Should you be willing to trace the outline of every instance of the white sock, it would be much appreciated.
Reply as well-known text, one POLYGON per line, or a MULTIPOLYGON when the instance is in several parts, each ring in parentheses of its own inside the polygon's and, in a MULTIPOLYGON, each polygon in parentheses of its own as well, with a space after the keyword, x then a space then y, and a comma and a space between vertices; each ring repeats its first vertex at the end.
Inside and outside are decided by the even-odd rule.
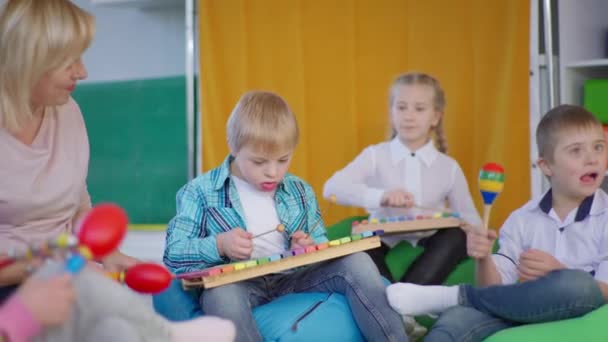
POLYGON ((426 286, 407 283, 396 283, 387 287, 386 291, 389 303, 393 309, 402 315, 409 315, 414 316, 426 314, 438 314, 451 307, 458 305, 458 296, 459 290, 458 286, 426 286))
POLYGON ((206 341, 231 342, 235 340, 236 333, 234 325, 231 321, 211 316, 206 316, 183 322, 171 322, 171 342, 193 342, 206 341))

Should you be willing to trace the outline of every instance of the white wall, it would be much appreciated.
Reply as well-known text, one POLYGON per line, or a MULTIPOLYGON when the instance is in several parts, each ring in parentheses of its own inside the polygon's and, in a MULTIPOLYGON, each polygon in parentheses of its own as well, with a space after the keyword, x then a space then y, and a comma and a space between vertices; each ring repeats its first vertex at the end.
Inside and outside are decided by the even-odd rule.
POLYGON ((185 23, 184 6, 182 0, 176 0, 174 5, 161 7, 139 8, 134 5, 94 5, 91 0, 72 0, 79 6, 93 14, 96 18, 97 33, 91 46, 84 56, 84 61, 90 74, 87 82, 110 81, 152 78, 181 75, 185 75, 185 23))
POLYGON ((161 263, 165 245, 165 239, 166 233, 163 231, 128 231, 126 236, 120 247, 121 251, 126 254, 137 258, 143 261, 148 261, 161 263))

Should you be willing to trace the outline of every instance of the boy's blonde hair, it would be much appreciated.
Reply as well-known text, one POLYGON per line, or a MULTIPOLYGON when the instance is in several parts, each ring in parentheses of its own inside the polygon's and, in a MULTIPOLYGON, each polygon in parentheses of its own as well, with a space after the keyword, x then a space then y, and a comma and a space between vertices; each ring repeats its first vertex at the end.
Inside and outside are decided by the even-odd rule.
MULTIPOLYGON (((428 74, 416 72, 412 72, 410 73, 402 74, 397 77, 390 88, 389 101, 389 109, 393 107, 398 87, 405 85, 426 85, 432 87, 434 92, 433 103, 434 109, 439 112, 443 112, 446 105, 446 101, 444 92, 438 80, 428 74)), ((438 123, 434 128, 435 134, 435 140, 438 150, 444 153, 447 153, 447 141, 444 134, 443 127, 443 117, 441 117, 438 123)), ((391 125, 391 139, 395 137, 397 134, 396 130, 391 125)))
POLYGON ((597 127, 601 128, 601 123, 593 114, 580 106, 570 105, 560 105, 548 111, 542 118, 537 127, 536 134, 536 138, 539 156, 549 161, 553 161, 555 148, 558 138, 559 133, 566 129, 581 129, 597 127))
POLYGON ((275 93, 260 91, 252 91, 246 93, 241 97, 233 110, 227 123, 227 139, 229 147, 234 152, 238 152, 244 145, 253 145, 255 149, 259 149, 263 151, 272 153, 286 149, 294 149, 298 143, 299 135, 298 125, 295 117, 285 100, 275 93))
POLYGON ((14 133, 19 132, 25 123, 32 119, 31 96, 34 87, 46 73, 65 67, 76 61, 89 46, 94 36, 94 17, 68 0, 6 0, 0 7, 0 127, 14 133))

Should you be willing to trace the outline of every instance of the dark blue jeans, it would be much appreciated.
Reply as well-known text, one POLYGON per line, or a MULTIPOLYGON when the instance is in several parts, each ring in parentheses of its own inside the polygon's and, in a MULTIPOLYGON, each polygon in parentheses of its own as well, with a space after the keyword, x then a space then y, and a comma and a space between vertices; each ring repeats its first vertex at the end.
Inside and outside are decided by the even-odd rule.
POLYGON ((459 306, 448 309, 439 318, 424 341, 481 341, 485 338, 501 330, 523 324, 548 322, 581 316, 600 307, 605 304, 605 300, 594 278, 587 272, 576 270, 559 270, 552 272, 537 280, 524 282, 511 285, 502 285, 483 288, 477 288, 467 285, 461 286, 459 293, 459 306))

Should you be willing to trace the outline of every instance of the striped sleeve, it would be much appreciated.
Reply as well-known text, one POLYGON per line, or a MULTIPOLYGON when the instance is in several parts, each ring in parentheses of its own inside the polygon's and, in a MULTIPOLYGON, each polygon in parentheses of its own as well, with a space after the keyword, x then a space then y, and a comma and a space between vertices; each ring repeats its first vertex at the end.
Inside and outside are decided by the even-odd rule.
POLYGON ((205 199, 200 188, 191 181, 183 187, 177 194, 177 205, 175 217, 170 221, 167 229, 166 244, 163 261, 168 268, 175 273, 184 273, 209 267, 218 264, 223 263, 223 259, 219 255, 216 242, 216 236, 211 235, 207 231, 203 222, 203 213, 206 206, 205 199))

